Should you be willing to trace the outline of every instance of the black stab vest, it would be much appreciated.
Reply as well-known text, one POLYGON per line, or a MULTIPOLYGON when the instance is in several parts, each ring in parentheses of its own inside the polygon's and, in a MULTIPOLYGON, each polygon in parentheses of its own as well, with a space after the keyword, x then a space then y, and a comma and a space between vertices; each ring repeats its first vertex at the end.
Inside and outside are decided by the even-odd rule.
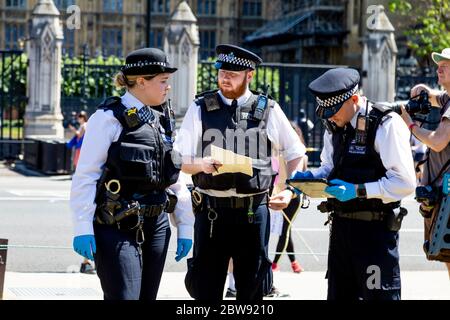
POLYGON ((238 106, 235 112, 231 112, 231 107, 224 104, 217 91, 212 91, 197 95, 196 104, 201 108, 202 130, 201 150, 197 150, 197 157, 211 156, 211 144, 238 154, 252 158, 253 176, 249 176, 241 173, 226 173, 214 176, 202 172, 192 176, 194 185, 203 189, 226 190, 235 188, 237 193, 248 194, 266 191, 272 187, 276 172, 272 170, 271 161, 271 143, 267 135, 267 121, 268 115, 275 102, 270 99, 264 112, 263 118, 259 120, 252 117, 258 96, 254 93, 244 105, 238 106))
POLYGON ((131 199, 134 193, 142 195, 151 194, 164 194, 165 189, 177 181, 181 165, 181 157, 173 151, 173 146, 172 138, 166 135, 166 129, 164 126, 168 122, 161 110, 158 111, 152 108, 155 118, 148 123, 141 122, 137 127, 130 128, 125 120, 124 112, 128 109, 121 102, 120 97, 112 97, 105 100, 99 107, 99 109, 108 110, 112 110, 116 118, 121 124, 123 128, 118 141, 112 143, 108 151, 107 161, 105 165, 109 170, 107 181, 111 179, 116 179, 120 181, 121 185, 120 195, 125 199, 131 199))
MULTIPOLYGON (((355 143, 355 130, 349 123, 344 129, 340 129, 332 135, 333 151, 333 161, 334 167, 327 180, 338 179, 355 184, 359 184, 377 181, 385 176, 387 170, 383 165, 379 153, 377 153, 374 147, 376 133, 378 126, 382 123, 383 119, 391 110, 385 112, 379 111, 374 104, 369 114, 369 124, 367 132, 366 146, 360 146, 355 143)), ((369 211, 378 211, 389 212, 394 208, 399 207, 400 202, 384 204, 381 199, 353 199, 345 202, 341 202, 333 198, 329 198, 328 201, 335 208, 344 212, 369 211)))

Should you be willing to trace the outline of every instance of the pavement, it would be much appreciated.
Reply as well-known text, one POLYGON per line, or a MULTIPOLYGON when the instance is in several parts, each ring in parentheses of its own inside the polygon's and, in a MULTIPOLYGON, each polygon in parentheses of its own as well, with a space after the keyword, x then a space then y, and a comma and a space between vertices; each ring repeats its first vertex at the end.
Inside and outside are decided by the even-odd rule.
MULTIPOLYGON (((103 300, 102 292, 98 276, 76 273, 28 273, 6 272, 4 287, 4 300, 103 300)), ((406 271, 401 273, 402 281, 402 300, 450 300, 450 285, 449 276, 446 271, 406 271)), ((281 298, 267 298, 265 299, 300 300, 326 300, 327 284, 323 272, 305 271, 299 274, 288 272, 274 272, 274 284, 280 292, 290 296, 281 298)), ((158 300, 192 300, 185 288, 184 283, 185 272, 164 272, 158 295, 158 300)))
MULTIPOLYGON (((65 272, 22 272, 12 271, 7 267, 4 284, 3 295, 3 300, 101 300, 103 296, 99 280, 96 275, 79 274, 77 265, 65 272)), ((450 300, 450 278, 443 264, 435 262, 427 262, 427 266, 435 266, 435 270, 413 270, 407 269, 401 272, 402 282, 402 300, 450 300)), ((325 278, 324 268, 319 266, 322 269, 307 270, 299 274, 284 270, 274 273, 274 284, 280 292, 290 296, 281 298, 266 298, 270 299, 297 300, 322 300, 326 299, 327 284, 325 278)), ((166 270, 163 275, 157 300, 187 300, 191 299, 184 286, 185 267, 174 268, 170 262, 166 262, 166 270)), ((0 177, 18 178, 23 176, 46 177, 29 169, 20 162, 13 168, 0 162, 0 177)), ((404 237, 409 243, 408 232, 404 237)))

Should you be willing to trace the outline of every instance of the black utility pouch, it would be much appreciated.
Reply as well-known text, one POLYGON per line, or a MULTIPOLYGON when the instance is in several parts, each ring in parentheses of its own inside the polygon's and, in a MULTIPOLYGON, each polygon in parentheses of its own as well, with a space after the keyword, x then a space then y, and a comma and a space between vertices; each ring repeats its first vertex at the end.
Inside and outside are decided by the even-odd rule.
POLYGON ((391 231, 396 232, 400 230, 403 218, 407 215, 408 211, 404 208, 403 207, 399 207, 399 208, 394 209, 392 213, 388 214, 386 218, 386 224, 389 231, 391 231))
POLYGON ((101 224, 112 225, 116 223, 115 216, 114 216, 116 211, 121 209, 122 205, 120 201, 119 202, 120 195, 112 193, 106 190, 104 196, 105 201, 99 205, 96 211, 96 221, 101 224))
POLYGON ((203 199, 204 196, 201 193, 194 189, 192 189, 191 192, 191 196, 193 211, 194 214, 198 214, 202 209, 202 206, 204 202, 203 199))
POLYGON ((172 190, 168 189, 166 190, 167 198, 167 206, 165 210, 169 214, 174 212, 175 210, 176 205, 178 201, 178 199, 176 195, 172 190))

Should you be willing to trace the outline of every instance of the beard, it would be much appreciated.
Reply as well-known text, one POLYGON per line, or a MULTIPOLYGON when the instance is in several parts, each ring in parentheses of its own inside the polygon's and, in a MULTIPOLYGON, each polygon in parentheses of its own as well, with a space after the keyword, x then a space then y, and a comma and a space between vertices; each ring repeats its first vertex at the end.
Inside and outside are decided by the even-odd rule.
POLYGON ((241 84, 240 83, 236 89, 235 89, 228 87, 224 87, 221 82, 220 84, 219 82, 219 88, 224 96, 228 99, 237 99, 245 94, 245 93, 247 89, 247 84, 246 79, 245 77, 241 84))

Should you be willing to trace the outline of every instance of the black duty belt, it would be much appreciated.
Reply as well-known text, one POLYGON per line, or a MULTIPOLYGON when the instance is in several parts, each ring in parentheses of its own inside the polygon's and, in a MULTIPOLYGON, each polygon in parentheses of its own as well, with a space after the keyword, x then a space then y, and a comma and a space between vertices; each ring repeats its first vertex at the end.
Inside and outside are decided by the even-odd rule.
POLYGON ((383 221, 385 218, 387 214, 385 212, 371 211, 366 211, 348 212, 334 211, 332 214, 333 217, 336 217, 350 219, 366 221, 383 221))
POLYGON ((209 202, 210 207, 215 208, 231 208, 236 209, 243 208, 248 209, 251 203, 254 207, 255 206, 267 203, 267 198, 268 194, 265 193, 255 195, 246 197, 215 197, 202 194, 203 197, 207 197, 209 202))

